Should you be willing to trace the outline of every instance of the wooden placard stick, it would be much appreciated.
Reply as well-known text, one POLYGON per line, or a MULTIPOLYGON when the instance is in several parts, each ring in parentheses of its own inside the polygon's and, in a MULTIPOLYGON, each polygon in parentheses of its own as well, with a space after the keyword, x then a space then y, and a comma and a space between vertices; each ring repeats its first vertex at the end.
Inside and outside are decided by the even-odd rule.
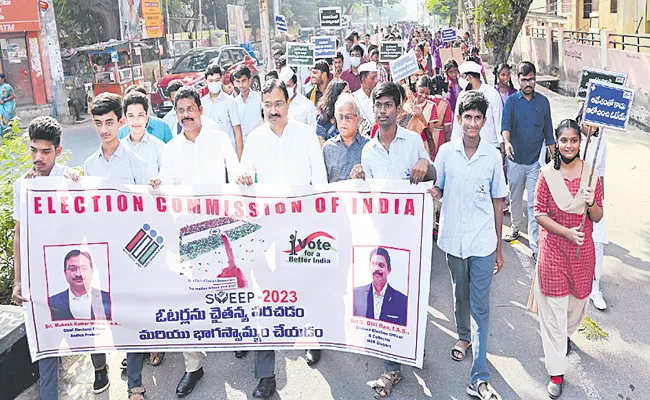
MULTIPOLYGON (((593 161, 591 167, 592 167, 589 178, 588 183, 588 187, 592 187, 593 174, 596 169, 595 165, 597 161, 597 158, 600 147, 601 141, 603 134, 602 128, 601 131, 597 138, 597 145, 596 150, 594 154, 593 161)), ((587 206, 585 203, 581 224, 579 230, 581 232, 583 232, 586 221, 588 210, 587 206)), ((591 135, 591 128, 587 143, 585 147, 585 157, 586 157, 591 135)), ((576 249, 576 259, 579 257, 580 245, 578 245, 576 249)))

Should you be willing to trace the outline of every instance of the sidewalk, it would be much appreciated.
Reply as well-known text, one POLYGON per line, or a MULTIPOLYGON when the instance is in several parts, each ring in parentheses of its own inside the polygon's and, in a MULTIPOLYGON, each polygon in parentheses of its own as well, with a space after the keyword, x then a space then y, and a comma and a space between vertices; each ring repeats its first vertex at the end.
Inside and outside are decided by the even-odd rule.
MULTIPOLYGON (((650 300, 650 189, 647 184, 650 166, 650 135, 633 127, 626 133, 608 131, 608 162, 606 182, 605 213, 610 244, 606 246, 602 287, 609 309, 602 313, 590 307, 588 316, 610 336, 603 341, 590 341, 581 332, 572 336, 576 350, 569 357, 570 363, 562 400, 604 399, 643 399, 650 393, 650 336, 648 330, 650 315, 645 311, 650 300)), ((488 360, 492 375, 491 383, 504 399, 547 400, 546 387, 548 377, 545 370, 537 317, 525 310, 533 267, 528 248, 506 244, 504 248, 505 266, 492 284, 490 340, 488 347, 488 360)), ((471 353, 465 361, 458 363, 450 360, 449 351, 455 342, 454 319, 449 272, 442 253, 436 248, 433 253, 426 342, 426 356, 422 370, 403 367, 404 380, 396 386, 390 399, 469 399, 465 392, 471 366, 471 353)), ((383 364, 379 359, 334 351, 325 351, 319 365, 313 369, 307 366, 302 351, 278 352, 276 367, 279 393, 272 399, 372 399, 368 382, 378 378, 383 364)), ((204 367, 206 375, 187 399, 247 399, 257 383, 253 375, 253 355, 238 361, 232 352, 210 353, 204 367)), ((119 366, 122 354, 109 354, 111 387, 101 395, 92 395, 93 374, 89 356, 66 357, 61 372, 60 399, 126 399, 126 382, 121 379, 119 366)), ((168 353, 160 367, 145 366, 143 373, 148 399, 176 399, 175 388, 184 371, 183 356, 178 353, 168 353)), ((573 116, 577 109, 577 100, 539 88, 551 101, 554 124, 573 116)), ((21 400, 39 399, 36 385, 17 398, 21 400)))

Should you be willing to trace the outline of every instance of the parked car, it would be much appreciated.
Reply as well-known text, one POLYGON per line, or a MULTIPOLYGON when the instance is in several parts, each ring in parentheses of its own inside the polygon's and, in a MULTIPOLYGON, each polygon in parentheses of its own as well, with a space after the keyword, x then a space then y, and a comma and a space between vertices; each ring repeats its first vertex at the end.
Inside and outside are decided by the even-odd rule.
POLYGON ((209 64, 218 63, 224 72, 223 81, 227 84, 231 72, 241 64, 246 65, 251 71, 251 88, 258 91, 262 88, 256 60, 250 56, 244 48, 232 45, 217 47, 205 47, 193 49, 187 52, 177 60, 173 67, 168 70, 168 74, 152 85, 151 100, 152 108, 156 115, 162 118, 168 112, 172 109, 172 102, 166 89, 171 80, 179 79, 183 81, 185 85, 194 87, 202 97, 208 93, 204 72, 209 64))

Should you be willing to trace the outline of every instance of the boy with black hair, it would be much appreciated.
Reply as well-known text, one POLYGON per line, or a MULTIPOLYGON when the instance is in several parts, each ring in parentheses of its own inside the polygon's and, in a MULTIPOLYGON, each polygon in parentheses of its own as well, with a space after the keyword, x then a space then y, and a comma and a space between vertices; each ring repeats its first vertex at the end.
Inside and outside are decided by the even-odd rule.
MULTIPOLYGON (((25 175, 14 184, 14 206, 13 217, 16 222, 14 241, 14 285, 12 297, 15 303, 19 306, 30 300, 22 296, 21 277, 20 200, 20 180, 25 179, 33 179, 38 177, 57 176, 65 176, 77 182, 79 176, 70 169, 56 162, 62 150, 61 143, 61 126, 56 120, 50 117, 36 117, 30 124, 28 128, 29 136, 29 150, 33 166, 25 175)), ((58 377, 59 357, 49 357, 39 360, 40 388, 40 397, 44 400, 58 400, 58 377)), ((95 369, 95 380, 92 388, 95 393, 100 393, 106 390, 110 384, 107 371, 105 354, 91 354, 92 362, 95 369)))
MULTIPOLYGON (((143 105, 145 112, 145 118, 144 125, 146 132, 156 137, 165 143, 167 143, 173 136, 170 128, 162 119, 148 114, 149 106, 149 102, 146 91, 141 85, 130 85, 125 92, 125 97, 132 93, 136 93, 142 95, 146 101, 143 105)), ((120 127, 118 134, 120 139, 126 138, 130 133, 130 129, 128 125, 124 125, 120 127)))
POLYGON ((235 85, 239 90, 239 95, 234 99, 238 107, 244 144, 250 132, 263 123, 262 114, 262 98, 260 93, 251 89, 251 72, 248 67, 241 65, 230 75, 233 80, 235 85))
POLYGON ((113 183, 128 184, 147 184, 146 174, 147 168, 146 162, 139 156, 120 142, 118 135, 119 126, 124 123, 122 104, 122 97, 112 93, 102 93, 95 98, 91 110, 93 125, 101 140, 100 148, 85 160, 83 167, 86 176, 96 176, 105 178, 113 183))
POLYGON ((126 123, 129 129, 129 135, 121 140, 121 143, 138 155, 145 161, 147 165, 145 177, 146 181, 158 175, 165 143, 153 135, 148 135, 146 129, 148 101, 147 97, 139 92, 135 91, 126 95, 123 101, 123 107, 126 123))
POLYGON ((500 151, 481 138, 480 133, 485 121, 489 104, 484 95, 478 91, 469 91, 459 100, 457 120, 462 126, 462 136, 442 145, 439 150, 434 163, 437 173, 437 180, 431 192, 433 197, 437 199, 444 197, 440 214, 438 246, 445 253, 452 280, 458 341, 451 351, 451 359, 462 362, 471 344, 473 352, 473 364, 467 393, 481 399, 495 400, 497 396, 488 385, 490 377, 486 359, 489 322, 489 295, 493 275, 499 272, 503 264, 501 233, 503 219, 502 202, 507 192, 500 151))

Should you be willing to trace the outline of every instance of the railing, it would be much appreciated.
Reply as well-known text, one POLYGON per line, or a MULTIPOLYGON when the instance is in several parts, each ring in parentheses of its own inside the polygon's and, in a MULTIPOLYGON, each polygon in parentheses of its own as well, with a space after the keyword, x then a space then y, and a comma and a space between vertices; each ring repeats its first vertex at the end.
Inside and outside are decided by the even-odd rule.
POLYGON ((619 48, 622 50, 626 50, 626 47, 631 47, 637 51, 635 52, 648 52, 650 48, 650 35, 624 34, 610 34, 609 37, 610 38, 609 43, 614 49, 619 48))
POLYGON ((531 36, 534 38, 539 38, 543 39, 546 38, 546 28, 542 27, 542 28, 535 27, 531 27, 531 36))
POLYGON ((600 45, 600 33, 596 33, 581 31, 563 31, 563 41, 568 42, 582 44, 588 44, 593 46, 600 45))

